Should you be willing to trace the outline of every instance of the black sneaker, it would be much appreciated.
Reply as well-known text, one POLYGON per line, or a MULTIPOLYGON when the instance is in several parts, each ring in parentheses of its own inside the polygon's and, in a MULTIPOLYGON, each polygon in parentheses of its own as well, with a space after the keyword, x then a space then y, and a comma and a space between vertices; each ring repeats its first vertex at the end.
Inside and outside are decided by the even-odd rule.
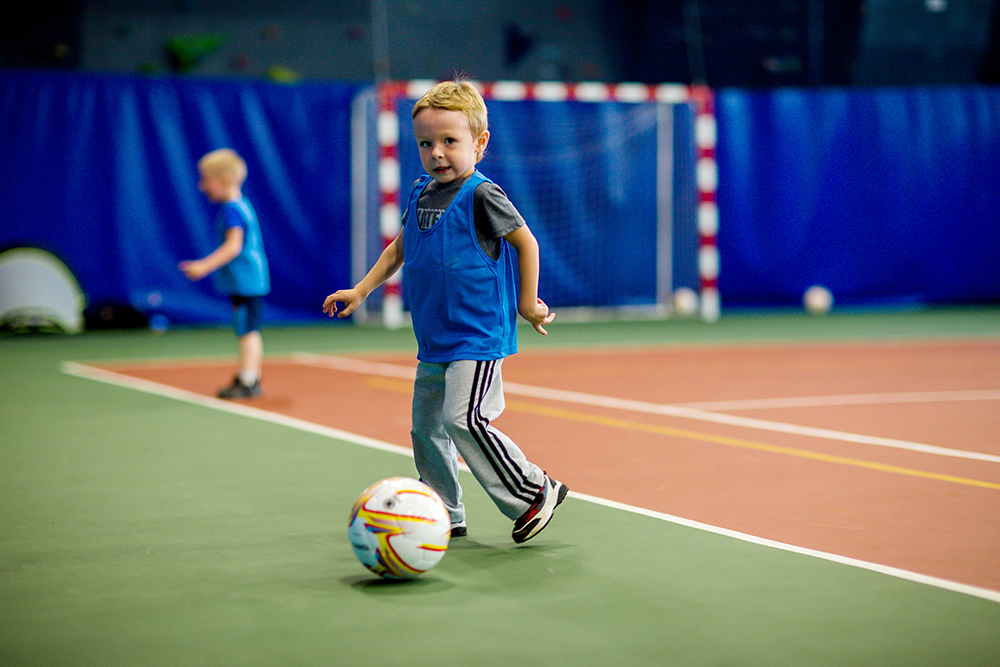
POLYGON ((513 540, 517 543, 522 543, 535 536, 545 528, 551 519, 555 508, 564 500, 568 492, 568 487, 546 475, 546 486, 526 512, 515 521, 512 536, 513 540))
POLYGON ((467 536, 467 526, 464 521, 460 524, 453 524, 450 531, 450 538, 463 537, 467 536))
POLYGON ((237 375, 231 385, 220 390, 217 395, 221 399, 237 399, 258 397, 261 393, 260 381, 256 381, 253 385, 245 385, 237 375))

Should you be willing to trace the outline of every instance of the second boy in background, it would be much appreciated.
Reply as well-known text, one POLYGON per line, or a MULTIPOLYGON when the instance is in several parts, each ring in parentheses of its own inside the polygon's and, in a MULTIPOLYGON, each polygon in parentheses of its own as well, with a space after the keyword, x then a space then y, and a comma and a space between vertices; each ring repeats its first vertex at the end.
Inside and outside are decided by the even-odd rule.
POLYGON ((423 169, 428 173, 414 184, 403 218, 404 227, 357 286, 328 295, 323 312, 345 318, 375 289, 406 264, 405 290, 418 347, 411 430, 415 462, 420 477, 440 494, 451 515, 453 537, 467 534, 466 517, 458 475, 459 454, 502 513, 514 521, 512 537, 518 544, 536 536, 549 522, 555 507, 563 501, 569 489, 527 459, 519 446, 490 424, 504 409, 501 369, 503 359, 517 351, 516 317, 519 312, 543 336, 554 315, 538 296, 539 256, 537 240, 502 190, 475 168, 485 153, 490 136, 485 102, 471 82, 440 83, 418 100, 411 115, 423 169))
POLYGON ((234 399, 251 398, 261 394, 260 380, 263 355, 263 344, 260 330, 262 299, 270 290, 269 269, 258 218, 253 207, 242 193, 242 186, 248 173, 245 162, 234 150, 223 148, 208 153, 198 163, 200 177, 199 188, 212 203, 221 205, 216 222, 219 245, 212 253, 201 259, 181 262, 178 266, 190 280, 198 280, 213 272, 216 289, 230 299, 233 310, 233 323, 238 339, 238 372, 231 384, 218 392, 219 398, 234 399))

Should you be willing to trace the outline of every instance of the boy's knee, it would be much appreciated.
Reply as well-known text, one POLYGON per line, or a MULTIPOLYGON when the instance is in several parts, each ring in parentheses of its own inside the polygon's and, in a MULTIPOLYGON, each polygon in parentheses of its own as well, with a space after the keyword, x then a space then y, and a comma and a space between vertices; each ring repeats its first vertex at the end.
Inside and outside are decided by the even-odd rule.
POLYGON ((461 439, 473 429, 475 422, 472 416, 465 412, 461 411, 443 415, 443 425, 446 431, 453 440, 461 439))

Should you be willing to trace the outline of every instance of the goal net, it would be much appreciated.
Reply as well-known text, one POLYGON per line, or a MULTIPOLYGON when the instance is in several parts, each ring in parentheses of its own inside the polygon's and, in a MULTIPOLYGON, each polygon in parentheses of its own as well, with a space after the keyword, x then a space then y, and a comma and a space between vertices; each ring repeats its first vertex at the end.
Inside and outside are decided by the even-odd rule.
MULTIPOLYGON (((479 169, 503 188, 538 240, 541 254, 539 296, 562 317, 586 317, 698 315, 709 322, 719 316, 715 142, 713 94, 706 87, 670 86, 497 82, 477 84, 488 104, 491 139, 479 169)), ((435 81, 387 82, 356 99, 354 114, 353 161, 352 276, 359 281, 400 229, 401 203, 422 171, 412 131, 411 110, 415 102, 435 81)), ((358 318, 378 317, 389 327, 405 322, 405 306, 400 295, 400 280, 405 281, 405 265, 401 275, 370 296, 358 318)))

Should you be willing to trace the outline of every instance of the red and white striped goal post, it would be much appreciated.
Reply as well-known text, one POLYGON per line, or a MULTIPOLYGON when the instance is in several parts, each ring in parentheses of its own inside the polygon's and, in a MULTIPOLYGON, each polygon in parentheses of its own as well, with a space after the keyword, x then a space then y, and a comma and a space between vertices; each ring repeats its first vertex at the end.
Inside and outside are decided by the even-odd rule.
MULTIPOLYGON (((717 133, 713 90, 706 86, 689 86, 681 84, 659 84, 582 82, 578 83, 497 81, 487 83, 473 82, 487 101, 577 101, 592 102, 613 101, 631 103, 653 102, 693 104, 695 112, 696 178, 698 193, 697 221, 698 231, 698 267, 700 315, 703 320, 714 321, 720 316, 720 301, 718 288, 719 260, 717 241, 719 219, 717 201, 718 171, 716 157, 717 133)), ((401 178, 398 146, 400 135, 398 105, 399 99, 418 99, 438 82, 434 80, 385 81, 378 86, 377 140, 379 147, 378 181, 380 194, 380 228, 384 245, 391 243, 400 230, 400 192, 401 178)), ((402 321, 402 302, 399 272, 387 282, 383 302, 383 322, 390 327, 398 327, 402 321)))

